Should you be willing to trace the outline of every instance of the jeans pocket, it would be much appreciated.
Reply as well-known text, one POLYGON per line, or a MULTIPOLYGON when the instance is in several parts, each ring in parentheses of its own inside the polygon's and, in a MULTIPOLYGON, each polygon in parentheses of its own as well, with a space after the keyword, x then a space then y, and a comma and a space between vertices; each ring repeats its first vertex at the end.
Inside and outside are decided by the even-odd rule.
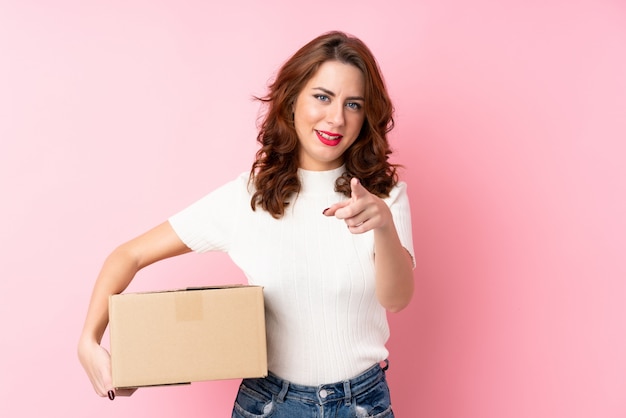
POLYGON ((237 418, 241 417, 246 418, 261 418, 269 416, 273 409, 275 401, 272 394, 264 390, 257 385, 248 385, 242 383, 236 398, 233 411, 233 418, 237 418))
POLYGON ((383 380, 371 389, 355 398, 355 416, 361 418, 393 418, 393 412, 391 406, 389 389, 385 380, 383 380))

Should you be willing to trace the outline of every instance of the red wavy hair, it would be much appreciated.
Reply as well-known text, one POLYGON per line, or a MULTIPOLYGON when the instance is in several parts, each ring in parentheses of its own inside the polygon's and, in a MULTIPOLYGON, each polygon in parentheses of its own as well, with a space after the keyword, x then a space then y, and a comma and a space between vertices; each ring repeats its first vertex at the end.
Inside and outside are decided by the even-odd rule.
POLYGON ((282 217, 291 197, 300 191, 300 183, 297 172, 299 144, 293 121, 292 109, 296 99, 303 87, 324 62, 333 60, 355 66, 363 73, 365 82, 364 96, 365 102, 364 109, 365 117, 361 131, 356 141, 345 152, 343 156, 346 172, 336 180, 335 190, 350 197, 350 179, 356 176, 369 192, 381 197, 387 197, 398 180, 395 165, 388 162, 391 151, 386 135, 394 126, 393 107, 376 60, 367 46, 357 38, 338 31, 333 31, 317 37, 298 50, 280 69, 266 96, 257 99, 264 103, 266 107, 257 138, 261 146, 252 165, 250 180, 256 188, 251 200, 251 205, 254 211, 258 205, 276 218, 282 217))

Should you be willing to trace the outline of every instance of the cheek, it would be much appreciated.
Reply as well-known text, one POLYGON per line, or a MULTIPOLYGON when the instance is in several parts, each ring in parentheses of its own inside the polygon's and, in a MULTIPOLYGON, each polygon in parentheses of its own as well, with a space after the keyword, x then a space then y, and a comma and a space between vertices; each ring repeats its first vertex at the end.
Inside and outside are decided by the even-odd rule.
POLYGON ((300 105, 295 107, 294 119, 296 123, 308 125, 314 124, 320 121, 324 116, 324 112, 321 106, 317 106, 305 102, 300 105))
POLYGON ((361 131, 362 128, 364 123, 364 116, 359 114, 355 114, 357 115, 351 115, 350 121, 351 131, 352 131, 354 135, 358 136, 361 131))

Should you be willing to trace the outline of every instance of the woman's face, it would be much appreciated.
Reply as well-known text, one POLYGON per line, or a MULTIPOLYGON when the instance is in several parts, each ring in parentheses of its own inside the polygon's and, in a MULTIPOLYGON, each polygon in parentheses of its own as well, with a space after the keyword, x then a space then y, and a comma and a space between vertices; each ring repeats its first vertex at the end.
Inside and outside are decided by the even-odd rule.
POLYGON ((343 163, 343 154, 352 145, 359 135, 364 119, 364 77, 360 70, 355 66, 334 61, 327 61, 321 65, 319 69, 305 85, 297 97, 294 107, 294 123, 299 142, 299 168, 316 171, 328 170, 340 167, 343 163))

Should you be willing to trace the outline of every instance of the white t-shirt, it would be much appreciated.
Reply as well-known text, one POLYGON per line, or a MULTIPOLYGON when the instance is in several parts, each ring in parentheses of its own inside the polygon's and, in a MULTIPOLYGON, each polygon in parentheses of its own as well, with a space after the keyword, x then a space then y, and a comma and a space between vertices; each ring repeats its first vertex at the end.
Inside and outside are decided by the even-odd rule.
MULTIPOLYGON (((335 180, 344 172, 342 168, 322 172, 299 170, 302 190, 289 204, 283 217, 276 219, 259 207, 254 212, 250 205, 252 185, 248 184, 249 173, 245 173, 214 191, 169 219, 170 223, 183 242, 196 252, 223 251, 243 270, 250 284, 264 286, 268 348, 268 367, 276 375, 297 384, 316 385, 350 379, 388 356, 385 344, 389 336, 386 312, 376 299, 373 230, 363 234, 351 234, 344 221, 322 215, 323 210, 347 197, 334 191, 335 180)), ((385 201, 390 207, 401 244, 414 256, 409 203, 405 184, 400 182, 385 201)))

